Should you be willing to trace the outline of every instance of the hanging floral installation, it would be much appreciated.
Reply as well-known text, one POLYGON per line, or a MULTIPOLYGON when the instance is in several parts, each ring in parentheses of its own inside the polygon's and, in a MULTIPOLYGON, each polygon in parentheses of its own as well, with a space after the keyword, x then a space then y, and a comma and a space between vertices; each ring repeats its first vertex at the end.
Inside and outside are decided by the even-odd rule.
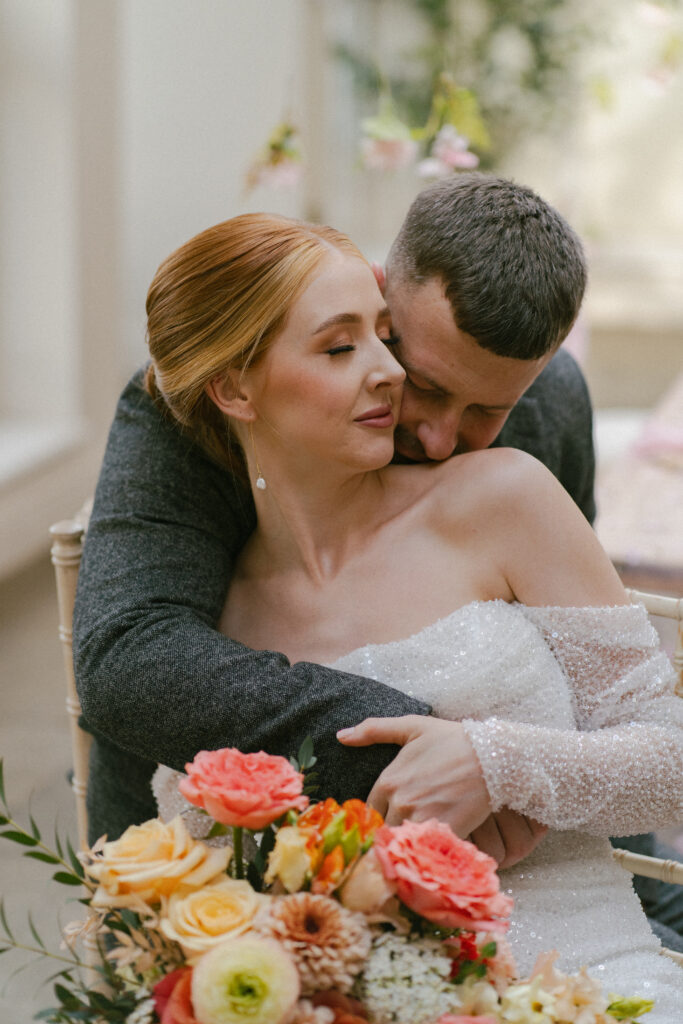
POLYGON ((301 179, 303 168, 299 131, 289 120, 284 120, 275 127, 262 151, 252 163, 246 175, 246 185, 248 192, 258 186, 269 186, 278 189, 287 189, 295 187, 301 179))

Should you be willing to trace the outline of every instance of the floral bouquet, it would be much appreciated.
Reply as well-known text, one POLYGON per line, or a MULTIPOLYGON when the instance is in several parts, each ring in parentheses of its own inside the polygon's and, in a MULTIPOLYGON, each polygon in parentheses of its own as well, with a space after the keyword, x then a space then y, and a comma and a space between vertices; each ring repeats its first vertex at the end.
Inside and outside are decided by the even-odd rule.
MULTIPOLYGON (((166 824, 158 818, 130 828, 115 842, 99 841, 86 853, 47 849, 33 820, 29 832, 12 820, 4 798, 0 763, 0 794, 7 813, 0 817, 4 837, 28 847, 25 854, 57 866, 56 880, 86 887, 87 918, 64 930, 68 956, 54 990, 60 1006, 38 1014, 49 1022, 118 1021, 135 1024, 443 1024, 611 1024, 631 1021, 654 1005, 650 1001, 603 996, 599 985, 584 972, 568 977, 554 967, 555 953, 541 956, 530 978, 519 981, 504 937, 513 901, 501 892, 494 861, 437 820, 387 827, 378 813, 361 800, 310 802, 304 791, 304 770, 315 762, 308 742, 295 761, 261 753, 245 754, 230 749, 198 753, 178 787, 187 800, 215 820, 207 842, 192 838, 181 814, 166 824), (96 962, 77 953, 77 938, 96 952, 96 962)), ((17 943, 2 912, 6 940, 0 939, 0 953, 14 946, 50 955, 32 925, 36 948, 17 943)))

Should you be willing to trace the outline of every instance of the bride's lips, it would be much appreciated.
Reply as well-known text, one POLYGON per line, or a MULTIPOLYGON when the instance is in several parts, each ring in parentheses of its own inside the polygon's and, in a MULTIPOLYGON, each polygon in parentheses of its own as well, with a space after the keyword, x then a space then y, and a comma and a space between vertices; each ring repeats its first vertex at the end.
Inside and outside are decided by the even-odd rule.
POLYGON ((355 419, 355 422, 361 423, 365 426, 380 428, 394 427, 394 418, 391 406, 387 405, 383 405, 370 410, 355 419))

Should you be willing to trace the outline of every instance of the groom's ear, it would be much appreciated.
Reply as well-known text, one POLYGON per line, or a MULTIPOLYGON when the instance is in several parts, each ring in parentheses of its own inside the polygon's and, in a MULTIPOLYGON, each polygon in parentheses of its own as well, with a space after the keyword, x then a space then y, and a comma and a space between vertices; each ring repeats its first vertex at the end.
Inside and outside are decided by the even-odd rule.
POLYGON ((251 422, 255 420, 257 415, 244 380, 242 371, 236 369, 226 371, 212 379, 205 387, 205 392, 218 408, 226 415, 244 422, 251 422))

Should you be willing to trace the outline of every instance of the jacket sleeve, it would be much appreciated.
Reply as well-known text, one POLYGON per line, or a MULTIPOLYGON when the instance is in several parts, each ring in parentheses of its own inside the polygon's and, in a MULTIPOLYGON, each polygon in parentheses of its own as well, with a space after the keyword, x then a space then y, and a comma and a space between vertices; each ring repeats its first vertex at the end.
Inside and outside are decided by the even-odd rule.
POLYGON ((322 786, 335 793, 342 778, 354 790, 367 792, 396 749, 385 745, 360 754, 336 742, 335 730, 367 717, 429 713, 429 706, 380 683, 306 663, 291 665, 281 653, 254 651, 218 633, 215 626, 222 608, 235 556, 254 524, 251 496, 161 414, 143 388, 141 372, 127 385, 118 405, 96 491, 79 580, 74 618, 74 657, 78 689, 87 726, 98 736, 137 756, 180 768, 200 749, 227 746, 291 755, 309 733, 314 740, 322 786))
POLYGON ((683 700, 674 693, 675 675, 642 606, 619 606, 611 608, 525 608, 524 613, 540 631, 563 670, 573 702, 575 729, 550 728, 496 718, 464 723, 481 764, 494 810, 506 806, 530 816, 555 829, 578 829, 598 835, 631 835, 680 822, 683 811, 683 700))

